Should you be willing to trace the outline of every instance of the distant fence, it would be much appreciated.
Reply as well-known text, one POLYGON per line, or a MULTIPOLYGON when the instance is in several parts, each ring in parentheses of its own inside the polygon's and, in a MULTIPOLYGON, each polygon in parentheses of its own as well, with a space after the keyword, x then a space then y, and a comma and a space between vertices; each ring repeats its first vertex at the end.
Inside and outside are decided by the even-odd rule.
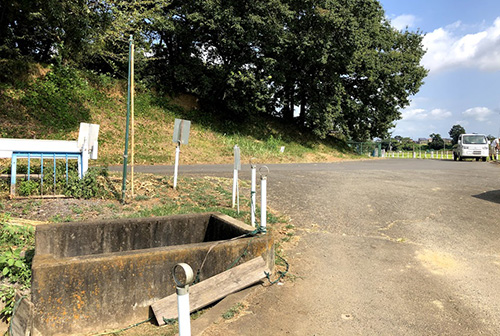
POLYGON ((380 143, 370 142, 348 142, 349 147, 359 155, 362 155, 378 157, 382 157, 383 152, 381 148, 381 144, 380 143))
POLYGON ((388 158, 403 159, 413 158, 420 159, 434 159, 453 160, 453 152, 450 150, 446 150, 426 151, 420 150, 418 151, 390 151, 385 153, 381 156, 388 158))

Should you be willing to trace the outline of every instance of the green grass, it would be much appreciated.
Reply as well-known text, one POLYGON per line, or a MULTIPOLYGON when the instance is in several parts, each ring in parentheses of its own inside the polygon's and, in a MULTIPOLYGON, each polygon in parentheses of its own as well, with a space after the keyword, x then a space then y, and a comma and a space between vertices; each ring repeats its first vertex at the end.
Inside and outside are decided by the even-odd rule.
MULTIPOLYGON (((174 119, 179 118, 192 120, 189 145, 183 147, 180 161, 184 164, 201 163, 228 163, 232 161, 234 144, 238 144, 241 149, 242 161, 246 163, 251 157, 256 157, 259 163, 330 161, 334 159, 357 158, 342 139, 331 137, 320 139, 296 125, 286 125, 279 119, 269 116, 257 116, 250 121, 240 124, 213 116, 198 109, 188 109, 196 104, 186 103, 186 99, 194 102, 195 97, 185 95, 178 98, 167 97, 150 90, 138 83, 136 87, 135 104, 135 163, 141 164, 173 163, 175 146, 172 141, 174 119), (279 151, 282 146, 286 147, 284 152, 279 151)), ((86 72, 66 67, 45 67, 34 65, 40 73, 35 76, 22 76, 17 80, 0 84, 0 109, 7 112, 0 122, 0 136, 5 137, 61 139, 77 139, 80 121, 100 124, 99 151, 98 165, 119 164, 123 163, 126 105, 126 82, 90 72, 86 72)), ((31 186, 27 185, 27 193, 31 186)))
POLYGON ((239 313, 244 309, 244 305, 241 303, 237 303, 237 304, 230 308, 229 310, 222 314, 222 318, 226 320, 228 320, 232 318, 239 313))

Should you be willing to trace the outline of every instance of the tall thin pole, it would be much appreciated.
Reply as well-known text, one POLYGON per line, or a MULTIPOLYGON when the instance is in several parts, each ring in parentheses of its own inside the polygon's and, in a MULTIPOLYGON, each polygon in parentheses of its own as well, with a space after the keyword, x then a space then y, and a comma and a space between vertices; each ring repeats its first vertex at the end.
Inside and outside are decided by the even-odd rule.
POLYGON ((127 173, 128 146, 129 130, 130 117, 131 89, 130 82, 131 84, 131 61, 130 57, 132 49, 133 42, 133 38, 131 34, 129 41, 129 57, 128 80, 128 89, 127 106, 126 127, 125 142, 125 146, 123 158, 124 159, 123 168, 122 192, 122 202, 125 202, 126 183, 127 173))
POLYGON ((130 84, 131 90, 130 88, 131 93, 130 98, 131 120, 131 163, 130 161, 131 167, 131 195, 134 196, 134 162, 135 140, 135 129, 134 124, 135 126, 134 117, 134 45, 132 42, 131 47, 130 62, 131 73, 130 75, 131 79, 130 84))

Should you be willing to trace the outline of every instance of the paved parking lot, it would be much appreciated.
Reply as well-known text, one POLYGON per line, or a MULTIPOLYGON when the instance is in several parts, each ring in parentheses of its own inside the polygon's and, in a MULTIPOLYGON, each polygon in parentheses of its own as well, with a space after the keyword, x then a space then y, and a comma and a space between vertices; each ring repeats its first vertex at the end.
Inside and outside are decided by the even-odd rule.
POLYGON ((272 165, 268 181, 270 206, 290 215, 300 238, 298 245, 287 252, 295 280, 257 291, 249 300, 246 312, 238 320, 213 326, 205 335, 453 335, 500 335, 500 228, 499 224, 500 202, 500 167, 491 163, 430 160, 375 160, 371 161, 322 164, 272 165))

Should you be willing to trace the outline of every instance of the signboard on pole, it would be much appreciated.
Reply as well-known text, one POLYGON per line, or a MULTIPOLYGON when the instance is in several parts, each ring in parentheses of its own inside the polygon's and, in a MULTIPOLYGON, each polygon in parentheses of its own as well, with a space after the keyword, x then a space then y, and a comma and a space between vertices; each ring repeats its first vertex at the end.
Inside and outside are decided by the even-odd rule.
POLYGON ((240 152, 240 148, 236 145, 235 144, 234 151, 234 169, 237 170, 241 170, 240 152))
POLYGON ((191 121, 187 120, 179 119, 175 119, 174 126, 173 138, 173 142, 177 144, 178 143, 185 145, 189 144, 188 143, 190 127, 191 121))

